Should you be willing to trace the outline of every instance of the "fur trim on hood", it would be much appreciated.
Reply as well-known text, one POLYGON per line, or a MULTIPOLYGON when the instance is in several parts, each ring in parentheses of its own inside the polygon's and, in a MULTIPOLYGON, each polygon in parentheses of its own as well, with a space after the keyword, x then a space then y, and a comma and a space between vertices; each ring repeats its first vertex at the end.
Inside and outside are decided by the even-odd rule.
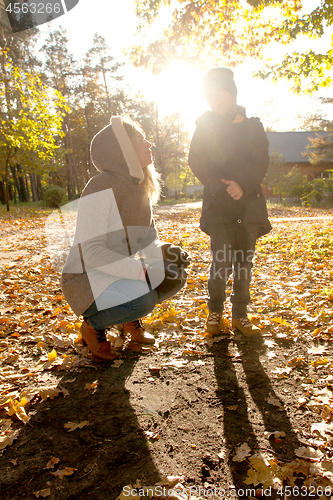
POLYGON ((120 116, 112 116, 109 125, 96 134, 91 143, 90 150, 92 161, 96 169, 100 172, 106 171, 110 173, 114 171, 121 174, 135 179, 139 184, 144 180, 144 174, 138 156, 130 139, 123 125, 123 118, 120 116))

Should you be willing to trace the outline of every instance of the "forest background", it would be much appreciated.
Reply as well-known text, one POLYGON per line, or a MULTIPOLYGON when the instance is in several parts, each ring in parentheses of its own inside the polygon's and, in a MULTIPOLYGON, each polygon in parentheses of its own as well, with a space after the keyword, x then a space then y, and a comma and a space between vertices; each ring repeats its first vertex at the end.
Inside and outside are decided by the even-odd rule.
MULTIPOLYGON (((246 9, 239 11, 227 2, 214 10, 193 10, 195 2, 182 2, 183 8, 178 11, 166 2, 136 2, 136 13, 141 24, 141 35, 144 28, 150 32, 150 42, 143 46, 139 42, 119 58, 114 57, 105 37, 95 31, 90 47, 80 59, 72 55, 69 48, 70 43, 65 29, 54 23, 12 34, 5 11, 5 4, 1 1, 0 34, 1 56, 0 79, 0 201, 9 208, 9 203, 45 200, 54 205, 79 197, 84 185, 95 172, 89 153, 89 145, 94 134, 109 122, 110 115, 127 114, 140 123, 153 146, 154 162, 162 177, 165 196, 170 188, 176 199, 185 194, 186 188, 198 184, 187 165, 187 160, 191 131, 194 125, 194 116, 189 126, 189 106, 182 109, 177 98, 176 87, 186 84, 196 110, 195 99, 203 106, 198 83, 203 72, 212 65, 228 65, 235 68, 236 77, 246 61, 260 59, 267 43, 272 42, 281 47, 299 37, 308 37, 314 45, 321 38, 329 40, 332 13, 328 2, 323 2, 304 17, 308 21, 292 26, 293 18, 308 2, 295 2, 294 14, 288 4, 279 10, 283 21, 279 34, 268 17, 265 26, 256 25, 260 10, 270 8, 269 2, 259 2, 259 11, 252 7, 253 2, 247 2, 253 10, 253 19, 247 19, 246 9), (164 78, 166 84, 174 83, 171 95, 162 97, 146 89, 138 90, 133 66, 164 78), (229 40, 221 39, 217 50, 211 25, 218 25, 219 10, 229 9, 229 40), (236 43, 237 27, 245 22, 254 28, 244 34, 244 44, 236 43), (169 29, 153 28, 163 15, 171 23, 169 29), (196 27, 196 42, 185 22, 196 27), (171 78, 164 70, 177 63, 171 78), (260 41, 260 34, 266 29, 265 42, 260 41), (198 67, 194 74, 194 59, 198 67), (172 107, 172 99, 178 104, 172 107), (162 38, 151 40, 155 35, 162 38)), ((305 93, 314 95, 309 112, 299 111, 290 130, 332 130, 332 121, 322 110, 321 103, 330 109, 332 101, 329 96, 332 50, 325 53, 309 51, 297 56, 289 50, 275 70, 262 70, 262 60, 256 67, 258 76, 275 80, 288 79, 293 85, 294 99, 305 93)), ((310 182, 296 170, 288 173, 284 169, 284 159, 274 154, 265 185, 276 189, 282 195, 307 204, 319 204, 332 198, 332 183, 328 181, 310 182)), ((276 102, 272 97, 260 105, 255 114, 261 117, 267 131, 281 130, 276 102)), ((315 140, 309 153, 310 162, 329 165, 332 160, 332 137, 325 140, 315 140)), ((278 107, 287 111, 285 97, 281 97, 278 107)), ((141 83, 147 82, 149 89, 148 79, 139 77, 141 83)), ((199 198, 202 193, 199 189, 194 195, 199 198)))

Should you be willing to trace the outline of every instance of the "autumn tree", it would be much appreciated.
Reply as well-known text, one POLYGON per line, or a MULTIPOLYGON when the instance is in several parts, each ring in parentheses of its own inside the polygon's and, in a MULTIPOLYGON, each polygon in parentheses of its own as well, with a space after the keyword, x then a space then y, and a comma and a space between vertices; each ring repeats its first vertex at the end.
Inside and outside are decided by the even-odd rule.
POLYGON ((7 207, 9 211, 9 170, 11 165, 23 162, 30 164, 32 171, 45 163, 51 158, 58 147, 56 143, 56 135, 61 135, 63 117, 68 109, 63 98, 59 92, 51 90, 43 84, 38 76, 27 73, 12 65, 11 61, 6 57, 6 51, 1 54, 0 105, 5 114, 0 123, 0 161, 5 179, 5 198, 7 207))
POLYGON ((190 140, 189 135, 183 124, 180 113, 174 113, 160 118, 158 114, 158 109, 156 106, 155 114, 155 118, 150 138, 153 144, 153 154, 156 168, 160 172, 164 187, 164 192, 168 191, 166 186, 175 188, 176 196, 184 185, 184 181, 190 174, 187 161, 190 140))
POLYGON ((66 168, 66 181, 69 201, 80 193, 80 184, 74 151, 73 151, 72 128, 70 116, 70 109, 74 102, 75 90, 75 85, 78 74, 78 70, 77 63, 67 49, 68 41, 65 30, 62 27, 50 33, 45 43, 42 48, 45 54, 44 71, 47 78, 47 83, 64 97, 69 107, 63 121, 62 127, 64 143, 66 168))
POLYGON ((285 184, 286 168, 286 163, 283 155, 275 151, 270 155, 270 161, 267 173, 264 182, 267 189, 269 187, 278 191, 279 196, 281 202, 285 184))
MULTIPOLYGON (((325 130, 329 132, 326 136, 317 136, 313 138, 309 138, 310 144, 306 148, 306 156, 308 156, 310 163, 314 165, 322 165, 325 170, 330 170, 333 166, 333 121, 323 117, 320 121, 322 125, 321 130, 325 130)), ((333 99, 331 98, 321 99, 326 104, 333 104, 333 99)))
POLYGON ((311 184, 308 180, 306 176, 302 174, 299 168, 295 166, 285 175, 283 189, 286 196, 290 198, 296 198, 298 202, 311 190, 311 184))
POLYGON ((314 165, 321 165, 331 167, 333 166, 333 133, 326 136, 317 136, 313 138, 309 138, 310 145, 306 147, 310 163, 314 165))
MULTIPOLYGON (((13 34, 5 9, 4 0, 0 0, 0 51, 5 54, 8 61, 10 60, 14 66, 32 74, 39 72, 41 63, 36 56, 34 50, 39 34, 39 30, 35 28, 13 34)), ((28 173, 25 169, 25 165, 18 163, 10 165, 12 179, 9 186, 14 188, 13 196, 16 198, 15 192, 17 191, 20 201, 28 201, 30 197, 27 179, 27 175, 29 175, 32 192, 32 196, 34 200, 40 199, 41 195, 41 176, 30 169, 28 173)), ((1 202, 5 204, 5 183, 4 178, 0 178, 0 194, 1 202)), ((2 80, 5 78, 3 63, 1 64, 0 71, 2 80)), ((1 110, 0 114, 1 118, 7 119, 6 110, 1 110)), ((16 99, 13 94, 10 99, 16 99)))
POLYGON ((115 114, 112 96, 113 87, 112 82, 119 82, 123 80, 123 76, 119 75, 118 71, 124 64, 115 61, 114 57, 110 53, 110 48, 106 43, 105 38, 96 33, 95 32, 93 39, 93 46, 87 53, 86 58, 89 62, 92 71, 98 76, 99 80, 103 87, 107 110, 110 115, 115 114))
MULTIPOLYGON (((234 0, 176 0, 170 4, 169 0, 136 0, 136 12, 139 18, 139 31, 149 28, 165 8, 172 11, 172 20, 159 39, 154 41, 132 47, 130 52, 133 64, 147 68, 158 74, 172 59, 184 60, 205 66, 213 63, 233 67, 240 64, 248 57, 256 59, 261 57, 264 47, 271 42, 277 42, 285 46, 304 35, 313 39, 323 37, 327 28, 333 24, 333 6, 331 0, 314 0, 309 11, 303 8, 302 0, 245 0, 241 2, 234 0)), ((303 77, 311 77, 311 83, 307 90, 314 91, 321 87, 328 87, 333 82, 329 72, 332 68, 333 53, 329 43, 327 49, 322 53, 311 51, 287 53, 281 62, 267 67, 260 72, 261 77, 270 77, 274 79, 283 77, 293 81, 295 91, 301 91, 303 77)))

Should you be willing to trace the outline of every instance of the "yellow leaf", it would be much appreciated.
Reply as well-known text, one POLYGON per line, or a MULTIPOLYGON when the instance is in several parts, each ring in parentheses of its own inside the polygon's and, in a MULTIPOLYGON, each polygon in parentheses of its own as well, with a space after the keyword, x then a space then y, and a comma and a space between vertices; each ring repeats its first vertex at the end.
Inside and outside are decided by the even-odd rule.
POLYGON ((48 353, 48 361, 52 361, 57 358, 57 353, 55 349, 52 350, 52 351, 48 353))
POLYGON ((325 358, 321 358, 315 361, 311 361, 311 365, 314 367, 325 365, 329 363, 330 361, 329 359, 325 358))
POLYGON ((22 397, 20 403, 18 404, 22 407, 24 407, 28 402, 28 400, 24 397, 22 397))
POLYGON ((49 396, 50 399, 52 399, 56 396, 58 396, 61 391, 55 387, 47 387, 39 390, 39 394, 42 398, 45 402, 49 396))
MULTIPOLYGON (((11 398, 6 402, 7 403, 3 406, 7 406, 6 410, 8 415, 11 416, 15 414, 19 419, 25 423, 29 420, 29 418, 26 413, 20 401, 14 400, 13 402, 11 398)), ((26 404, 26 398, 22 398, 24 404, 26 404)))

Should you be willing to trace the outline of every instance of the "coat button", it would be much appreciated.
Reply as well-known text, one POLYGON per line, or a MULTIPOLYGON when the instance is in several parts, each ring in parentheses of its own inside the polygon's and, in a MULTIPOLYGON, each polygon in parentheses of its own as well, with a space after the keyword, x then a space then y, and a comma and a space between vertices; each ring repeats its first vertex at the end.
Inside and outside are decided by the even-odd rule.
POLYGON ((239 224, 241 224, 242 220, 241 222, 241 219, 238 219, 237 222, 239 224))
POLYGON ((260 198, 260 194, 257 194, 257 197, 260 198))

